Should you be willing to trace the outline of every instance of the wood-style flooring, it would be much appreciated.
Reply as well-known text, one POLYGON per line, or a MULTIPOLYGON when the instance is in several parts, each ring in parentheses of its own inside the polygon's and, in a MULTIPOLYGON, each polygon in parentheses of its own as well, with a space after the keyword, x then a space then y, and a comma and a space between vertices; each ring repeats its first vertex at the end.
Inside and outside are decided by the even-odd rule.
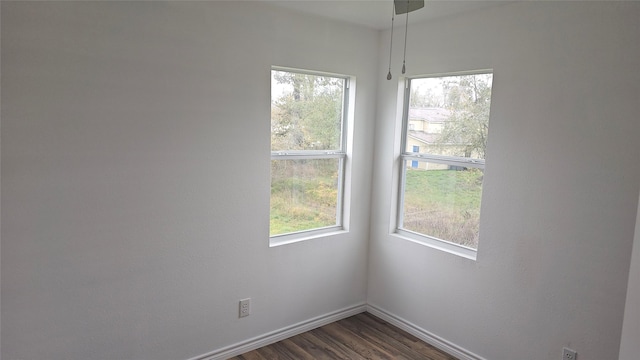
POLYGON ((312 330, 232 358, 230 360, 277 360, 281 359, 292 360, 343 359, 364 359, 379 360, 386 359, 421 360, 456 360, 456 358, 446 354, 408 333, 370 314, 365 312, 312 330))

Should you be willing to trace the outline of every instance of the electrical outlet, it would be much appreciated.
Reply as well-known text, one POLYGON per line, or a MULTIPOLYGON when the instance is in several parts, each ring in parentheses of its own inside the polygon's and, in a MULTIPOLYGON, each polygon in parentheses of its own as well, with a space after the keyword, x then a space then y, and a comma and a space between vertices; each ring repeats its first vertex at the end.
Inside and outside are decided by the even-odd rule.
POLYGON ((563 350, 562 360, 576 360, 577 354, 575 351, 565 347, 563 350))
POLYGON ((241 299, 239 302, 239 317, 245 317, 250 315, 251 311, 250 303, 251 299, 249 298, 245 298, 247 299, 241 299))

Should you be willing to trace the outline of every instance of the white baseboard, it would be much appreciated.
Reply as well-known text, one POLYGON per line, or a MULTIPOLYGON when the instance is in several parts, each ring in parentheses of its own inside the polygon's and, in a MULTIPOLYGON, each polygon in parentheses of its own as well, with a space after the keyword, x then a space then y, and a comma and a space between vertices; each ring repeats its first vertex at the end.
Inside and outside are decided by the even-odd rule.
POLYGON ((244 353, 285 339, 299 334, 325 325, 366 311, 379 318, 411 334, 433 346, 461 360, 487 360, 483 358, 412 323, 406 320, 370 304, 363 303, 316 317, 263 335, 262 335, 201 355, 192 358, 187 360, 224 360, 244 353))
POLYGON ((262 335, 201 355, 194 357, 188 360, 224 360, 244 353, 285 339, 325 325, 357 314, 366 311, 367 305, 363 303, 323 315, 262 335))
POLYGON ((461 360, 485 360, 485 359, 467 350, 423 329, 416 325, 404 319, 383 310, 373 305, 367 304, 366 311, 375 316, 413 335, 431 345, 461 360))

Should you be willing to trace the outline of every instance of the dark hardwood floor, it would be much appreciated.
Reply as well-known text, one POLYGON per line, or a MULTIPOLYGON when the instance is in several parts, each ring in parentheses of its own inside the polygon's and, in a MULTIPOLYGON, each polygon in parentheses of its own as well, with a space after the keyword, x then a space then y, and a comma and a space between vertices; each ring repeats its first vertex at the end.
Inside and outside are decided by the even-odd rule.
POLYGON ((443 360, 456 360, 456 358, 446 354, 406 332, 368 313, 361 313, 356 315, 312 330, 232 358, 229 360, 262 360, 285 359, 289 360, 344 359, 370 359, 443 360))

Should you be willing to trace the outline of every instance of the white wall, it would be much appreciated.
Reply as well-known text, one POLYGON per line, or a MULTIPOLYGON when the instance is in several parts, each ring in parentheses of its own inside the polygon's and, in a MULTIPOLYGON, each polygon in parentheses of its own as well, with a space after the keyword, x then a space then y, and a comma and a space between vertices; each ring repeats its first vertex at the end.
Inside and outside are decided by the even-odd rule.
POLYGON ((640 353, 640 342, 637 340, 640 339, 640 203, 637 214, 635 234, 628 283, 626 299, 621 343, 620 348, 619 360, 633 360, 637 358, 640 353))
MULTIPOLYGON (((393 147, 399 136, 396 120, 398 78, 402 52, 394 54, 394 80, 380 82, 378 100, 368 294, 368 303, 486 359, 560 359, 563 345, 577 350, 580 360, 616 359, 618 355, 640 180, 640 124, 638 120, 640 97, 640 21, 640 4, 628 2, 525 2, 499 6, 430 23, 410 25, 407 58, 408 75, 494 68, 494 83, 478 257, 474 262, 390 235, 389 224, 392 217, 395 158, 393 147)), ((387 57, 389 32, 380 38, 379 58, 387 57)), ((396 44, 402 44, 403 31, 397 31, 396 44)), ((385 74, 387 65, 381 62, 378 73, 385 74)))
POLYGON ((252 2, 2 2, 2 357, 9 359, 185 359, 366 301, 366 274, 371 160, 377 61, 378 32, 296 14, 252 2), (268 248, 270 66, 290 66, 357 76, 351 226, 348 234, 272 248, 268 248), (238 299, 252 297, 252 315, 238 320, 238 299))
MULTIPOLYGON (((389 34, 336 23, 249 2, 127 2, 105 3, 67 2, 38 3, 2 2, 2 163, 1 206, 2 334, 1 355, 6 359, 186 359, 365 301, 487 359, 558 359, 563 345, 578 350, 580 360, 616 358, 619 348, 640 181, 640 131, 639 6, 633 3, 523 3, 506 5, 410 27, 407 57, 409 75, 484 68, 494 68, 494 91, 478 260, 473 262, 389 235, 393 188, 396 100, 401 50, 394 54, 394 81, 384 81, 389 34), (358 76, 350 234, 273 248, 268 248, 269 110, 269 66, 291 66, 358 76), (252 297, 253 314, 237 320, 237 299, 252 297), (372 159, 374 186, 370 186, 372 159)), ((396 44, 402 44, 403 31, 396 31, 396 44)))

